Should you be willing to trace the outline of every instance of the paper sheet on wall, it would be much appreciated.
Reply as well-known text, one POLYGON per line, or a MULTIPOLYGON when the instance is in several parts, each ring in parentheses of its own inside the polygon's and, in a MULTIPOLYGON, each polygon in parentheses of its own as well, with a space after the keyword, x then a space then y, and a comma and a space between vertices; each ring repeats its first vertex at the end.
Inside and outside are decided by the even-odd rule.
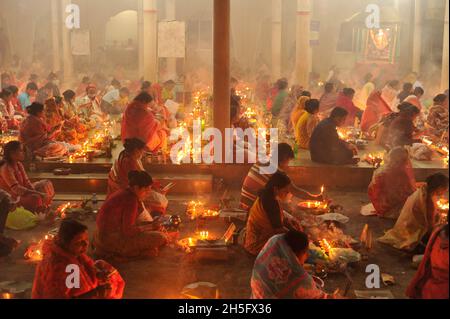
POLYGON ((71 46, 72 54, 78 56, 83 56, 90 55, 90 35, 89 30, 73 30, 71 33, 71 46))
POLYGON ((185 40, 185 23, 177 21, 167 21, 165 22, 159 22, 158 27, 158 57, 163 58, 185 58, 185 40))

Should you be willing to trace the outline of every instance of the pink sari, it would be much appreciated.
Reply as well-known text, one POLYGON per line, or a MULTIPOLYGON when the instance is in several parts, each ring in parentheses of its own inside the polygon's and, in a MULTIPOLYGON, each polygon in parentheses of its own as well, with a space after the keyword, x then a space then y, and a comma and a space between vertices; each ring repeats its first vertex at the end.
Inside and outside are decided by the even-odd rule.
POLYGON ((371 182, 368 188, 368 194, 378 216, 383 217, 393 217, 397 218, 404 204, 410 195, 416 191, 416 184, 412 165, 409 161, 404 167, 395 167, 388 164, 379 168, 375 171, 371 182))
POLYGON ((364 112, 362 117, 361 126, 362 131, 367 132, 374 125, 385 115, 393 112, 389 106, 383 99, 380 91, 374 91, 369 97, 367 101, 367 107, 364 112))
POLYGON ((136 138, 140 139, 145 142, 150 151, 154 152, 163 146, 167 138, 167 133, 161 126, 161 125, 155 118, 153 114, 146 104, 139 102, 133 101, 127 108, 123 115, 122 128, 122 140, 124 143, 125 139, 136 138))

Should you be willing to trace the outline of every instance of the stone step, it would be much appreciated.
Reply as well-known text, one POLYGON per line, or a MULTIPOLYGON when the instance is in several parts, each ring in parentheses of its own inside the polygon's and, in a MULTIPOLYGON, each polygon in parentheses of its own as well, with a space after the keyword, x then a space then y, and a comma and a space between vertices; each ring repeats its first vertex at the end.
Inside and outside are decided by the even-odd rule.
MULTIPOLYGON (((94 193, 101 194, 107 193, 108 175, 103 173, 72 174, 65 176, 58 176, 51 173, 29 173, 29 176, 32 181, 37 181, 45 179, 50 180, 54 185, 56 193, 64 193, 68 194, 72 193, 77 194, 77 193, 90 194, 94 193)), ((213 179, 212 175, 200 174, 175 174, 171 175, 163 174, 152 174, 152 177, 156 180, 160 181, 163 187, 170 183, 175 183, 174 187, 170 190, 169 194, 179 195, 183 194, 198 195, 211 193, 213 189, 213 179)))
MULTIPOLYGON (((54 198, 54 202, 75 202, 90 199, 93 195, 90 193, 57 193, 54 198)), ((193 197, 192 195, 168 195, 167 198, 170 202, 188 202, 192 200, 198 200, 200 199, 206 202, 210 199, 210 194, 206 194, 202 196, 197 196, 193 197)), ((98 194, 97 192, 97 197, 98 201, 103 202, 106 198, 106 194, 98 194)))

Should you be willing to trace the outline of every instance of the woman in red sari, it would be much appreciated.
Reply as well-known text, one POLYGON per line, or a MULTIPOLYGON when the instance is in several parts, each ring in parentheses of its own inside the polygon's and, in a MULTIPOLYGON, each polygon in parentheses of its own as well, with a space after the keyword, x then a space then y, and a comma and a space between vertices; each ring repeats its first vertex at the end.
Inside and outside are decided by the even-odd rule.
POLYGON ((341 93, 340 92, 336 101, 336 106, 344 108, 348 113, 345 124, 343 125, 348 126, 353 126, 355 122, 356 117, 360 119, 361 117, 362 111, 354 104, 353 99, 356 91, 351 88, 344 88, 342 92, 341 93))
POLYGON ((57 237, 44 243, 43 250, 43 259, 37 267, 33 284, 32 295, 32 299, 118 299, 122 298, 125 283, 116 269, 104 261, 100 260, 95 262, 86 254, 89 246, 89 237, 87 227, 77 221, 69 219, 64 219, 61 224, 57 237), (68 278, 70 283, 75 282, 70 280, 69 276, 76 274, 73 267, 68 273, 67 271, 69 264, 79 271, 79 287, 73 287, 68 286, 68 278))
POLYGON ((124 113, 122 123, 122 140, 124 143, 126 139, 136 138, 145 142, 150 151, 154 152, 163 147, 166 142, 168 133, 160 122, 156 120, 151 110, 153 99, 148 93, 142 92, 128 105, 124 113))
POLYGON ((372 126, 378 123, 381 118, 385 115, 393 112, 389 106, 383 99, 380 90, 372 92, 367 101, 367 106, 362 116, 361 123, 361 129, 365 132, 369 131, 372 126))
POLYGON ((17 206, 22 207, 34 213, 45 212, 50 205, 55 194, 53 186, 51 182, 46 179, 36 183, 31 183, 21 162, 24 160, 25 156, 21 143, 17 141, 8 142, 4 147, 4 161, 0 163, 0 188, 4 190, 15 200, 19 201, 17 206))
POLYGON ((44 122, 44 106, 39 103, 35 102, 27 108, 28 116, 22 123, 20 127, 20 140, 24 145, 32 154, 44 157, 62 156, 68 153, 68 148, 62 143, 55 142, 55 136, 59 134, 61 128, 61 124, 51 128, 44 122))
POLYGON ((406 295, 413 299, 449 299, 449 228, 448 223, 445 225, 437 228, 431 236, 426 249, 423 259, 415 276, 407 288, 406 295))
MULTIPOLYGON (((141 160, 146 146, 144 142, 138 139, 126 139, 124 145, 124 150, 122 151, 112 167, 108 177, 108 198, 117 191, 127 189, 129 184, 128 175, 130 171, 145 171, 141 160)), ((149 195, 144 201, 146 206, 150 208, 152 213, 165 214, 168 205, 168 201, 164 192, 161 191, 158 182, 154 181, 152 186, 152 190, 149 195)))
POLYGON ((368 189, 368 194, 378 216, 383 217, 397 218, 404 204, 410 195, 416 191, 416 183, 408 151, 402 147, 396 147, 389 154, 389 158, 386 164, 375 171, 368 189))
POLYGON ((107 199, 101 208, 97 216, 97 232, 95 238, 95 248, 97 254, 108 257, 131 258, 151 257, 157 255, 160 248, 167 244, 167 236, 163 233, 159 231, 160 226, 153 222, 143 202, 149 195, 152 189, 152 178, 148 173, 140 171, 132 171, 128 174, 129 186, 127 189, 117 191, 107 199))

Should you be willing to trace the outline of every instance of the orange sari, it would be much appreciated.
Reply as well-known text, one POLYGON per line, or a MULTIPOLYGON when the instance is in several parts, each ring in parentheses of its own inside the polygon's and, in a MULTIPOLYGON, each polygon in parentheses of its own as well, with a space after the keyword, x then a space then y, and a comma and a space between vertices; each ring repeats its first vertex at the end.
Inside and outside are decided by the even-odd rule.
POLYGON ((125 139, 136 138, 140 139, 145 142, 150 151, 154 152, 163 147, 167 139, 167 133, 156 119, 151 111, 144 103, 134 101, 129 104, 124 113, 122 123, 122 140, 124 143, 125 139))
MULTIPOLYGON (((271 237, 277 234, 276 230, 273 227, 267 215, 267 213, 264 209, 260 198, 258 198, 250 210, 246 228, 244 247, 250 254, 254 255, 258 255, 261 250, 267 242, 271 237)), ((283 214, 280 208, 280 217, 283 222, 283 214)))

